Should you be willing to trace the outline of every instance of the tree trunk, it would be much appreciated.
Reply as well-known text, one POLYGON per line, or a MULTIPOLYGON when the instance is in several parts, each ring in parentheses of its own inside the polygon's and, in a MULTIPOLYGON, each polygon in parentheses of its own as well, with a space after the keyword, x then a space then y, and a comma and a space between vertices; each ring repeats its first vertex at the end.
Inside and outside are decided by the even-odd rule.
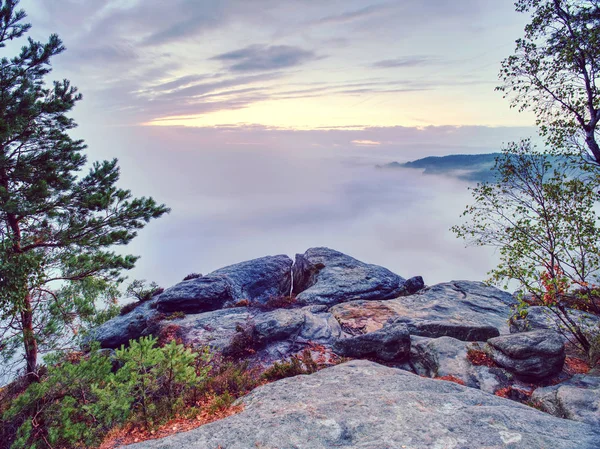
POLYGON ((25 352, 26 366, 26 375, 29 382, 38 381, 37 366, 38 347, 33 328, 33 314, 30 294, 28 293, 25 298, 23 310, 21 313, 21 321, 23 333, 23 339, 25 352))
POLYGON ((594 130, 590 131, 586 131, 586 138, 585 140, 588 147, 592 154, 595 161, 600 165, 600 147, 595 139, 594 130))

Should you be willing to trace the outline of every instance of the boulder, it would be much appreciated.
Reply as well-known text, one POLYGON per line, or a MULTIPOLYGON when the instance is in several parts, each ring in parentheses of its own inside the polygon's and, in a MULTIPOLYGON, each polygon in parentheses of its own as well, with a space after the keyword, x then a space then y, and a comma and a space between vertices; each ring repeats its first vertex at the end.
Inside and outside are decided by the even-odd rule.
POLYGON ((334 306, 329 310, 341 324, 344 331, 350 333, 358 332, 360 333, 371 332, 382 327, 385 322, 391 318, 397 318, 406 324, 410 334, 434 338, 448 336, 465 341, 483 341, 496 336, 509 333, 507 320, 511 312, 511 308, 516 302, 512 295, 479 282, 463 281, 454 281, 447 283, 434 285, 412 295, 384 301, 354 301, 334 306))
POLYGON ((517 375, 532 379, 542 379, 556 374, 561 371, 565 360, 565 348, 562 338, 556 332, 547 330, 539 330, 491 338, 487 341, 486 350, 492 359, 500 366, 517 375))
POLYGON ((407 372, 366 361, 352 361, 311 374, 284 379, 258 388, 240 401, 244 408, 240 413, 190 431, 131 445, 131 449, 212 448, 242 449, 255 448, 305 449, 354 448, 449 448, 462 449, 499 448, 527 449, 538 448, 567 449, 597 449, 600 445, 600 428, 588 424, 560 419, 521 404, 449 382, 423 378, 407 372))
POLYGON ((574 376, 569 380, 560 384, 536 389, 531 396, 531 400, 534 405, 551 414, 559 417, 587 423, 600 428, 600 377, 596 376, 579 374, 574 376))
POLYGON ((257 315, 255 319, 255 330, 257 337, 264 343, 293 338, 298 335, 305 321, 305 315, 302 310, 294 309, 279 309, 257 315))
POLYGON ((158 298, 158 310, 162 312, 182 311, 188 313, 196 313, 210 311, 219 309, 243 299, 253 302, 264 303, 273 297, 289 295, 291 288, 291 275, 292 261, 287 255, 263 257, 222 268, 202 277, 184 281, 164 291, 158 298))
POLYGON ((335 353, 341 356, 357 358, 371 358, 386 361, 400 361, 406 358, 410 352, 410 336, 405 325, 399 322, 392 321, 386 324, 382 329, 366 334, 336 340, 332 348, 335 353))
MULTIPOLYGON (((564 326, 560 321, 556 315, 545 306, 532 306, 527 308, 527 314, 525 318, 522 318, 518 315, 513 315, 510 320, 510 331, 514 333, 524 332, 532 330, 547 329, 553 330, 560 333, 564 326)), ((581 326, 584 331, 593 332, 600 326, 600 317, 583 311, 572 309, 567 310, 572 319, 581 326)))
POLYGON ((293 269, 294 291, 297 295, 296 301, 300 304, 322 304, 330 306, 340 303, 353 300, 378 300, 394 298, 403 293, 405 280, 387 269, 376 265, 367 264, 337 251, 322 247, 308 249, 304 254, 297 254, 293 269))
POLYGON ((420 276, 412 277, 405 281, 403 288, 403 293, 407 295, 413 294, 425 288, 425 284, 423 278, 420 276))
POLYGON ((129 340, 138 338, 148 333, 150 329, 157 325, 160 315, 156 310, 156 305, 157 299, 153 299, 143 303, 126 314, 118 316, 104 323, 92 331, 83 346, 88 346, 90 340, 94 340, 100 343, 101 348, 107 348, 114 349, 119 348, 123 345, 127 346, 129 340))
POLYGON ((175 326, 177 330, 177 334, 182 340, 184 344, 196 347, 204 346, 208 346, 214 350, 227 352, 231 346, 233 338, 238 334, 240 328, 252 327, 254 323, 253 319, 254 317, 247 308, 229 308, 198 314, 191 314, 179 319, 173 320, 164 320, 159 323, 159 328, 158 333, 163 332, 170 326, 175 326))
POLYGON ((410 365, 417 374, 435 378, 451 376, 460 380, 467 386, 479 389, 492 394, 510 383, 510 374, 498 367, 476 366, 469 361, 467 355, 469 350, 479 350, 478 344, 466 342, 449 337, 431 338, 412 336, 411 340, 410 365))

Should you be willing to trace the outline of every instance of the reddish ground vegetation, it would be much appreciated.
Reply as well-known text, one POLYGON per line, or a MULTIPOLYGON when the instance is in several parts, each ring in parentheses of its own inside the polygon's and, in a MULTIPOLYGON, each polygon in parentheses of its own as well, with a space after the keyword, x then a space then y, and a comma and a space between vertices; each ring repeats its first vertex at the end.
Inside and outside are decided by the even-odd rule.
POLYGON ((296 298, 294 294, 289 296, 272 296, 264 303, 254 302, 250 304, 253 306, 265 310, 271 310, 285 308, 290 308, 294 307, 296 303, 296 298))
POLYGON ((250 301, 247 299, 242 299, 235 303, 233 307, 249 307, 250 305, 250 301))
POLYGON ((590 367, 588 363, 584 360, 579 358, 567 356, 565 360, 564 371, 570 375, 581 374, 586 374, 590 371, 590 367))
POLYGON ((508 386, 500 389, 494 392, 494 395, 505 398, 509 399, 511 396, 512 387, 510 386, 508 386))
POLYGON ((535 388, 532 384, 528 387, 520 388, 514 385, 510 385, 499 389, 494 392, 494 395, 512 400, 518 402, 529 404, 531 396, 535 388))
POLYGON ((203 401, 197 404, 201 410, 195 417, 181 417, 174 419, 155 429, 148 430, 143 427, 139 427, 127 426, 123 428, 117 429, 109 433, 99 449, 112 449, 126 445, 148 440, 163 438, 170 435, 191 430, 201 426, 241 412, 243 408, 241 405, 235 406, 222 407, 215 410, 214 404, 219 398, 214 396, 203 401))
POLYGON ((497 367, 497 365, 484 351, 473 349, 469 349, 467 352, 467 358, 472 365, 478 366, 497 367))
POLYGON ((435 380, 443 380, 453 382, 457 384, 465 386, 465 382, 461 379, 452 375, 448 375, 444 376, 434 377, 435 380))
POLYGON ((173 324, 169 324, 161 330, 158 336, 158 345, 163 346, 174 340, 175 340, 177 344, 182 344, 181 329, 180 325, 173 324))

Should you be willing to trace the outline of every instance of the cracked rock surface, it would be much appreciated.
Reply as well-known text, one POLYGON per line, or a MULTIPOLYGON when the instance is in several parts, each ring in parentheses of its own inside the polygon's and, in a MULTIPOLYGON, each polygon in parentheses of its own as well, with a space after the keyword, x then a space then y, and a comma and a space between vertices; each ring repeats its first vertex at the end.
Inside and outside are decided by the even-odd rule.
POLYGON ((245 410, 238 414, 184 433, 131 445, 131 449, 215 449, 220 447, 230 449, 268 448, 289 449, 360 448, 366 449, 406 448, 517 449, 597 449, 600 445, 600 430, 597 426, 560 419, 527 406, 474 389, 447 382, 428 379, 397 369, 387 367, 368 361, 352 361, 313 374, 284 379, 258 388, 241 400, 245 410))

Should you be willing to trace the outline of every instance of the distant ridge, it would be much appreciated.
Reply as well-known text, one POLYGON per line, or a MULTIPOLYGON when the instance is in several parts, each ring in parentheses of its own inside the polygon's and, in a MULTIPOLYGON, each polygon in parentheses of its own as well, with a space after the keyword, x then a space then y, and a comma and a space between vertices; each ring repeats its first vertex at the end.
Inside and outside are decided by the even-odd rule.
POLYGON ((497 174, 492 170, 497 157, 502 155, 502 153, 488 153, 486 154, 462 154, 443 156, 431 156, 416 160, 404 163, 394 162, 382 165, 378 165, 377 168, 388 169, 408 168, 417 169, 422 169, 424 174, 451 176, 455 178, 470 182, 486 182, 495 180, 497 174))

